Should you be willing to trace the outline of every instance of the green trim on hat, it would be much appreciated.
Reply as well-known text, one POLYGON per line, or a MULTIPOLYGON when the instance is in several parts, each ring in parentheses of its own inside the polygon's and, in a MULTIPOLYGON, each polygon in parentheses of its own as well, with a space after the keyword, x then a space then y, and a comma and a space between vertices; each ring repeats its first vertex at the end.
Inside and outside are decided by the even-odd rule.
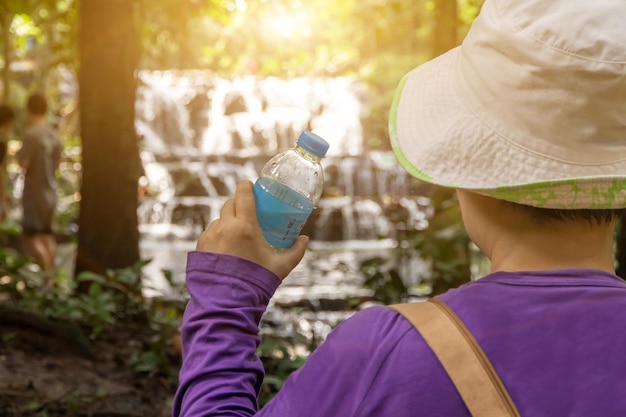
POLYGON ((558 181, 548 181, 509 187, 501 187, 490 190, 472 190, 494 198, 532 206, 559 209, 616 209, 626 207, 626 178, 610 179, 600 177, 596 178, 574 178, 558 181))
POLYGON ((389 115, 389 131, 392 148, 400 164, 413 176, 421 180, 431 183, 433 182, 432 178, 414 166, 403 153, 398 141, 397 124, 398 107, 402 93, 408 79, 408 74, 402 78, 395 91, 389 115))

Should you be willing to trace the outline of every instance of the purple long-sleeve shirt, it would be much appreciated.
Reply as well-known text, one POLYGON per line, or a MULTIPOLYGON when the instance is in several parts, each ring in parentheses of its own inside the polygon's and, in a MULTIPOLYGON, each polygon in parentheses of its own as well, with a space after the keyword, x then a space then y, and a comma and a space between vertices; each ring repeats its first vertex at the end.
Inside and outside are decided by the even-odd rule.
MULTIPOLYGON (((441 365, 414 327, 395 311, 384 307, 373 307, 360 312, 338 326, 309 358, 304 366, 289 377, 279 394, 259 412, 256 399, 264 373, 255 351, 259 342, 258 324, 269 300, 281 281, 269 271, 249 261, 227 255, 193 252, 188 256, 187 283, 191 297, 183 319, 183 362, 173 416, 350 417, 408 417, 425 416, 468 417, 469 413, 441 365)), ((444 294, 441 298, 456 312, 472 332, 500 375, 523 417, 597 417, 626 415, 626 283, 617 277, 600 271, 582 270, 562 270, 518 273, 498 272, 444 294)))

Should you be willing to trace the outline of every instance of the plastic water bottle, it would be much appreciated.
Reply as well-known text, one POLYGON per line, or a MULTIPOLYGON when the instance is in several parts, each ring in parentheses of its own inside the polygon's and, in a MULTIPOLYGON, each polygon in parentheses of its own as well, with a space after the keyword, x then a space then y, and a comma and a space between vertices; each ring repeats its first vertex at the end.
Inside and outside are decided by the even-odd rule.
POLYGON ((279 153, 267 162, 253 188, 256 204, 256 213, 265 238, 269 244, 278 249, 287 249, 291 247, 322 194, 324 178, 320 159, 326 155, 329 145, 324 139, 309 131, 303 131, 299 137, 295 148, 279 153))

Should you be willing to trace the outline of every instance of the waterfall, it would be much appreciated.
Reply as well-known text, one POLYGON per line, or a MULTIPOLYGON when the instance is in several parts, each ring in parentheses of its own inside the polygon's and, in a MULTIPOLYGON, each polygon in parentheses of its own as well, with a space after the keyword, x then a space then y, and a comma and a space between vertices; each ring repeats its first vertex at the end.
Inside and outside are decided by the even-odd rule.
MULTIPOLYGON (((153 286, 166 288, 157 283, 160 268, 171 269, 178 281, 184 279, 184 254, 195 247, 195 241, 210 222, 217 218, 222 204, 234 194, 237 183, 242 180, 254 181, 265 162, 278 152, 293 146, 300 132, 305 129, 314 131, 330 142, 329 155, 323 159, 325 182, 324 193, 302 231, 311 237, 311 247, 323 253, 337 253, 338 258, 345 258, 350 270, 358 269, 358 258, 353 251, 381 254, 393 248, 398 231, 414 228, 423 229, 427 224, 429 200, 413 194, 423 185, 400 167, 392 153, 384 151, 364 152, 361 120, 364 110, 362 87, 344 78, 300 78, 289 80, 248 77, 229 79, 216 77, 202 71, 140 71, 136 108, 136 128, 141 141, 141 157, 146 179, 146 195, 141 199, 138 209, 143 256, 155 258, 147 268, 153 286), (348 249, 335 251, 337 243, 348 249)), ((294 282, 310 279, 303 266, 294 271, 294 282)), ((334 265, 329 265, 324 277, 338 273, 334 265)), ((314 284, 319 291, 328 291, 330 287, 314 284)), ((345 282, 348 272, 343 271, 341 281, 345 282)), ((312 295, 316 290, 308 286, 307 293, 312 295)), ((346 285, 333 284, 336 289, 346 285)), ((361 291, 352 286, 349 291, 361 291)))

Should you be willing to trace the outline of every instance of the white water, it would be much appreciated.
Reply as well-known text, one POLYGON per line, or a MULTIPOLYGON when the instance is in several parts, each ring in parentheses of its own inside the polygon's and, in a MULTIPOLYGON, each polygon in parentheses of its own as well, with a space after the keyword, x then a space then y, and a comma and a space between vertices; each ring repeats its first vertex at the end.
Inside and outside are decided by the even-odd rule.
MULTIPOLYGON (((161 269, 170 269, 176 282, 184 283, 187 252, 195 248, 195 242, 205 226, 218 216, 221 205, 234 192, 237 182, 244 179, 255 180, 262 165, 275 153, 293 145, 300 131, 306 128, 315 131, 331 143, 329 156, 323 160, 326 182, 324 195, 304 229, 313 239, 303 261, 290 275, 276 293, 273 305, 278 307, 304 303, 315 310, 323 310, 335 300, 348 296, 365 298, 372 293, 364 287, 359 265, 363 260, 375 257, 388 258, 396 244, 396 229, 389 217, 390 210, 401 211, 406 218, 402 227, 424 229, 427 224, 429 201, 420 197, 408 198, 409 190, 420 186, 399 166, 391 152, 371 152, 364 155, 360 119, 364 111, 364 99, 359 86, 345 79, 301 79, 290 80, 245 78, 230 80, 209 77, 205 72, 141 72, 137 106, 137 129, 144 139, 142 158, 151 193, 139 206, 142 258, 154 258, 146 268, 146 295, 173 295, 162 275, 161 269)), ((403 274, 418 282, 425 268, 418 262, 409 262, 410 273, 403 274)), ((280 308, 270 308, 276 314, 291 314, 280 308)))

